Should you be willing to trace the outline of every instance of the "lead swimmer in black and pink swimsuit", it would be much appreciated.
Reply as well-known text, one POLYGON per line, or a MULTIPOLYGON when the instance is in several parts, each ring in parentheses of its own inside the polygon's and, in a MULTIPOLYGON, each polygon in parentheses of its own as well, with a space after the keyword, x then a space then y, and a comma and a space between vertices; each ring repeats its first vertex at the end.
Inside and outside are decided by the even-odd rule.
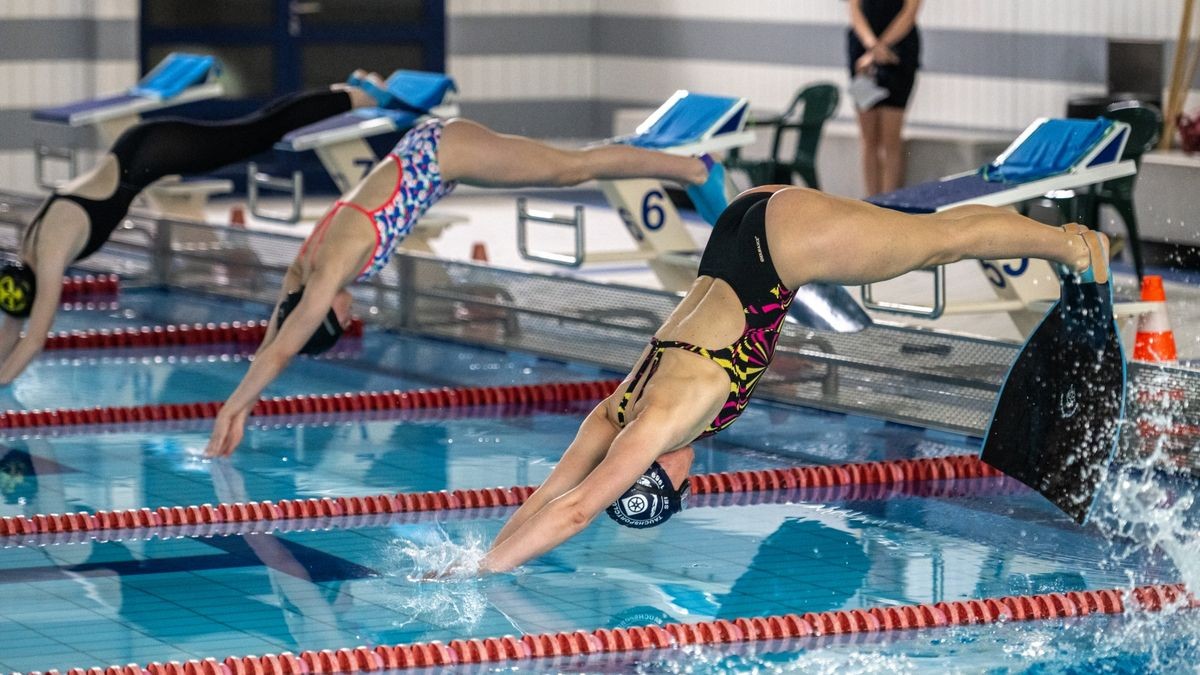
POLYGON ((441 575, 505 572, 549 551, 581 531, 602 511, 629 528, 660 525, 686 505, 693 441, 721 432, 739 418, 770 363, 794 289, 813 282, 859 285, 887 280, 910 271, 966 259, 1042 258, 1064 265, 1084 282, 1106 283, 1109 275, 1105 236, 1075 225, 1057 229, 991 206, 965 206, 930 215, 905 214, 803 188, 767 185, 742 194, 720 215, 704 253, 697 278, 689 292, 650 341, 639 362, 618 389, 590 413, 551 474, 507 522, 478 566, 464 560, 441 575))

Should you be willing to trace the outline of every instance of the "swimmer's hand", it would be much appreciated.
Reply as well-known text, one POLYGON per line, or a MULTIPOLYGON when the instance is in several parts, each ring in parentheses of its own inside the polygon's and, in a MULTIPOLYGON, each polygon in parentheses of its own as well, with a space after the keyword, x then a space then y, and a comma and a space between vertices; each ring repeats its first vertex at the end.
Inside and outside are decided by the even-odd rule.
POLYGON ((227 405, 221 409, 216 417, 211 435, 205 450, 206 457, 218 457, 231 455, 243 439, 245 426, 249 411, 231 411, 227 405))
POLYGON ((452 581, 460 581, 484 576, 488 573, 480 567, 478 560, 460 559, 451 562, 439 569, 424 571, 415 576, 417 580, 427 582, 452 581))

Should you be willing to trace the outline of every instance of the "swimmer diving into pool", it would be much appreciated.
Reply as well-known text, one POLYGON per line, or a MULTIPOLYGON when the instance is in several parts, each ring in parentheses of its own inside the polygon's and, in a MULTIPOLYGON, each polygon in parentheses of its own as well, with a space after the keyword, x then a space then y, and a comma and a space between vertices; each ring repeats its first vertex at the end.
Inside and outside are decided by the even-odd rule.
POLYGON ((277 99, 253 114, 238 119, 213 122, 164 117, 138 124, 124 132, 93 169, 53 192, 40 207, 23 233, 17 256, 0 268, 0 308, 6 315, 0 328, 0 385, 10 384, 41 351, 60 304, 62 277, 67 267, 94 254, 107 242, 126 215, 134 199, 149 185, 164 176, 202 174, 266 151, 288 132, 355 108, 376 105, 375 99, 358 87, 339 83, 326 90, 293 94, 277 99))
POLYGON ((968 259, 1042 258, 1065 266, 1081 286, 1101 287, 1109 279, 1106 236, 1072 224, 1060 230, 994 207, 964 206, 929 215, 909 215, 807 189, 788 186, 767 186, 742 193, 720 216, 702 258, 696 282, 644 350, 639 362, 615 392, 590 413, 551 474, 505 524, 477 569, 450 570, 450 574, 506 572, 553 549, 584 529, 602 511, 624 526, 639 528, 660 525, 686 505, 693 442, 728 428, 744 410, 756 386, 768 368, 795 288, 814 282, 857 285, 883 281, 917 269, 968 259))
MULTIPOLYGON (((246 418, 264 390, 297 354, 319 354, 334 345, 351 319, 349 284, 371 278, 386 268, 398 244, 408 235, 417 220, 435 203, 460 184, 489 187, 566 187, 597 179, 650 178, 672 181, 686 187, 701 213, 721 214, 726 205, 724 170, 709 157, 678 156, 622 145, 610 145, 578 150, 558 149, 524 137, 500 134, 470 120, 430 118, 404 135, 394 149, 355 187, 333 204, 311 233, 288 270, 266 335, 243 379, 218 413, 205 454, 212 456, 230 455, 242 440, 246 418)), ((386 86, 373 74, 364 77, 369 89, 386 86)))

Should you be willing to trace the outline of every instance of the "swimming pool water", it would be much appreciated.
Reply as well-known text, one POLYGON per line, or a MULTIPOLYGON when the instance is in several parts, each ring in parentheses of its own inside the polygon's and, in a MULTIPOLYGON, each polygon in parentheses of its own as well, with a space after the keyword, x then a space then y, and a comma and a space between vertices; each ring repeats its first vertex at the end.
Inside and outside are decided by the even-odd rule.
MULTIPOLYGON (((72 350, 45 352, 11 387, 0 389, 0 406, 7 409, 73 408, 100 405, 120 406, 224 400, 234 389, 250 365, 245 350, 215 345, 159 351, 142 349, 72 350)), ((346 340, 335 355, 313 358, 299 355, 265 392, 265 396, 312 393, 402 389, 438 386, 474 386, 607 379, 615 375, 594 367, 457 344, 417 339, 369 330, 362 340, 346 340)), ((202 296, 146 290, 122 293, 122 310, 61 313, 66 326, 59 329, 154 325, 259 319, 267 315, 263 306, 235 302, 230 309, 202 296)))
MULTIPOLYGON (((285 522, 256 533, 140 535, 135 532, 73 543, 37 536, 0 538, 0 669, 26 671, 382 644, 714 619, 1176 582, 1176 570, 1164 557, 1135 549, 1117 555, 1096 529, 1078 527, 1025 488, 986 479, 955 482, 955 496, 915 496, 901 492, 840 498, 831 490, 697 498, 665 527, 642 531, 622 529, 601 516, 575 539, 515 573, 477 581, 418 583, 409 578, 422 558, 466 544, 487 544, 511 510, 489 509, 285 522)), ((396 412, 371 421, 310 422, 264 418, 230 460, 203 460, 207 426, 66 430, 60 436, 9 432, 3 441, 0 515, 532 484, 546 477, 589 406, 574 404, 535 410, 396 412)), ((1156 619, 1154 650, 1134 640, 1149 629, 1127 617, 917 631, 471 667, 470 672, 702 672, 707 669, 813 672, 1006 669, 1118 671, 1197 662, 1195 619, 1182 614, 1156 619)), ((697 445, 696 472, 973 453, 978 441, 957 435, 757 401, 729 432, 697 445)), ((371 331, 358 351, 338 360, 298 359, 274 391, 280 394, 460 384, 500 384, 613 377, 597 368, 371 331)), ((111 405, 223 399, 248 364, 202 354, 184 362, 80 352, 47 356, 9 395, 27 408, 95 405, 98 390, 111 405)), ((173 320, 172 296, 146 295, 145 306, 129 307, 136 325, 173 320)))
POLYGON ((390 525, 311 531, 7 548, 0 554, 0 590, 12 600, 0 628, 57 637, 87 635, 53 651, 45 645, 27 655, 7 652, 0 662, 19 671, 92 663, 120 663, 420 641, 775 614, 1119 586, 1129 582, 1170 580, 1170 566, 1149 556, 1134 556, 1115 566, 1092 554, 1102 546, 1093 533, 1050 523, 1040 526, 976 508, 971 500, 891 497, 884 517, 873 502, 808 503, 795 496, 775 505, 709 506, 702 499, 659 531, 622 530, 601 518, 578 537, 517 573, 479 581, 416 583, 407 579, 415 566, 403 549, 487 540, 497 532, 506 514, 409 514, 393 517, 390 525), (969 537, 964 530, 993 535, 969 537))

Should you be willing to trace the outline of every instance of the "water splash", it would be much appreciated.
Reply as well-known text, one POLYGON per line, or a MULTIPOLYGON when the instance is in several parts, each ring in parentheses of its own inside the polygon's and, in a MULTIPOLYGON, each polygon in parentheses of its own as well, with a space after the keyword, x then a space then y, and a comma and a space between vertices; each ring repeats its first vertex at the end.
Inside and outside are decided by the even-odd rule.
POLYGON ((1172 467, 1184 448, 1177 447, 1179 441, 1170 434, 1177 421, 1186 418, 1186 398, 1171 393, 1167 374, 1151 383, 1149 391, 1158 393, 1159 404, 1148 409, 1135 424, 1138 433, 1127 434, 1122 456, 1110 469, 1098 498, 1095 523, 1109 539, 1119 543, 1114 548, 1114 556, 1120 558, 1137 551, 1158 552, 1170 559, 1183 583, 1194 593, 1200 593, 1200 516, 1197 512, 1194 477, 1165 472, 1163 467, 1172 467))
POLYGON ((448 535, 439 525, 417 529, 405 528, 399 537, 388 545, 382 556, 384 561, 380 569, 389 588, 380 594, 373 594, 373 601, 386 606, 398 616, 410 617, 397 625, 406 624, 414 620, 444 628, 464 629, 476 626, 484 616, 490 605, 483 588, 483 581, 476 576, 480 561, 486 552, 482 537, 477 532, 461 535, 462 543, 451 541, 448 535))
POLYGON ((452 541, 440 527, 437 531, 441 538, 426 538, 422 541, 402 540, 397 542, 397 553, 412 564, 407 578, 411 581, 440 582, 449 582, 473 579, 477 577, 481 562, 487 551, 482 538, 477 534, 468 534, 462 538, 461 542, 452 541))

